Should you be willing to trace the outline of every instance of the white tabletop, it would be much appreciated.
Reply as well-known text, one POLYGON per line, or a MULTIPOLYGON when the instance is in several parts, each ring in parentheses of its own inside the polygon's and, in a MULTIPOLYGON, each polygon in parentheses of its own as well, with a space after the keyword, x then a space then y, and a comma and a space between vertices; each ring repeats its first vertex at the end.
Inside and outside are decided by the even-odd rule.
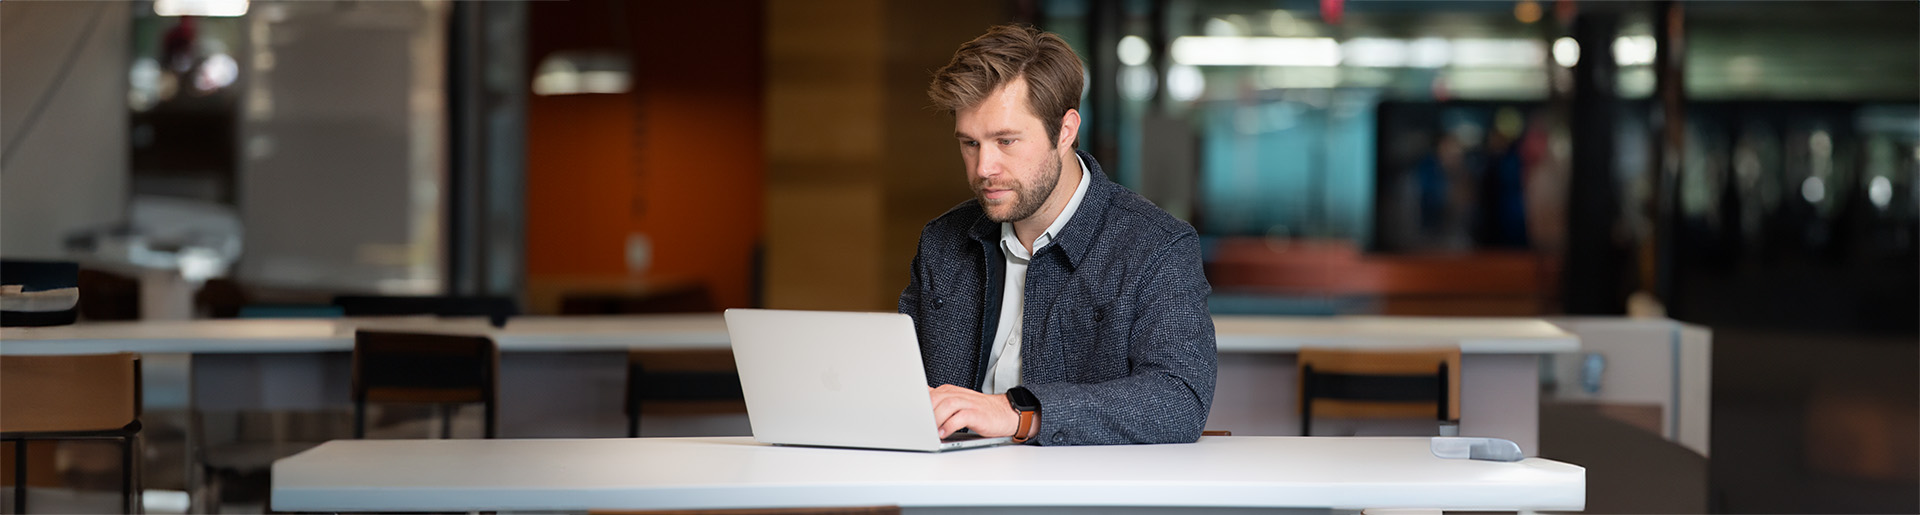
POLYGON ((0 329, 0 354, 16 355, 127 352, 156 353, 283 353, 352 351, 355 330, 365 329, 484 335, 492 337, 503 351, 543 351, 656 349, 708 349, 729 347, 724 321, 719 314, 538 317, 512 317, 506 328, 494 328, 483 318, 396 317, 277 319, 224 319, 177 321, 124 321, 83 323, 69 326, 11 328, 0 329))
POLYGON ((1534 318, 1341 316, 1337 317, 1298 317, 1243 315, 1214 315, 1218 349, 1222 352, 1295 352, 1306 346, 1324 346, 1356 349, 1448 345, 1458 344, 1464 354, 1530 354, 1572 352, 1579 349, 1578 337, 1546 321, 1534 318))
MULTIPOLYGON (((441 319, 426 317, 318 319, 242 319, 84 323, 70 326, 0 329, 0 354, 75 354, 129 351, 147 353, 259 353, 351 351, 355 328, 491 335, 504 352, 651 349, 724 349, 730 346, 723 317, 716 313, 703 314, 592 316, 534 316, 510 318, 506 328, 493 328, 479 318, 441 319)), ((1366 348, 1458 344, 1464 353, 1479 354, 1572 352, 1578 350, 1578 338, 1547 322, 1524 318, 1290 317, 1215 315, 1219 351, 1247 353, 1291 353, 1303 346, 1366 348)))
POLYGON ((352 350, 353 329, 358 327, 433 330, 469 329, 483 332, 484 319, 443 320, 419 317, 376 321, 353 319, 216 319, 212 320, 87 322, 68 326, 0 328, 0 352, 10 355, 29 354, 76 354, 113 352, 180 353, 314 352, 352 350))
POLYGON ((1197 444, 1072 447, 1007 446, 934 454, 904 452, 767 446, 746 438, 562 439, 523 440, 336 440, 273 464, 271 508, 282 511, 463 511, 641 509, 698 509, 881 505, 912 507, 984 507, 1141 506, 1154 507, 1405 508, 1472 510, 1580 510, 1584 507, 1585 471, 1581 467, 1539 458, 1510 463, 1436 458, 1426 438, 1205 437, 1197 444))

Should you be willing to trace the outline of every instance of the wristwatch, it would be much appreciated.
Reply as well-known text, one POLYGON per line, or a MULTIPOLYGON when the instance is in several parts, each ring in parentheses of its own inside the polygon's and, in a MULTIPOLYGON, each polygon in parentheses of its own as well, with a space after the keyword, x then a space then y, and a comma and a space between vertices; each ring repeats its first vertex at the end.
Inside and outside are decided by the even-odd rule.
POLYGON ((1016 386, 1005 393, 1011 407, 1018 413, 1019 419, 1018 426, 1011 440, 1016 443, 1024 443, 1033 437, 1037 431, 1037 425, 1039 421, 1040 404, 1037 398, 1027 388, 1016 386))

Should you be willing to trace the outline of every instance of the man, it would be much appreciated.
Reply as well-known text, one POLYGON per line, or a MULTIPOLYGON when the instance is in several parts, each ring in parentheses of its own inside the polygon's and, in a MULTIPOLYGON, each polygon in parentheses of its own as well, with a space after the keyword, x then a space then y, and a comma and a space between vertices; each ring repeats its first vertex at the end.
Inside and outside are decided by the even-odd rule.
POLYGON ((1060 37, 1025 26, 1000 26, 961 46, 951 62, 935 74, 929 96, 955 116, 955 134, 975 199, 964 202, 925 225, 898 310, 914 318, 941 437, 965 428, 985 436, 1013 436, 1016 441, 1055 445, 1192 442, 1200 436, 1213 397, 1217 359, 1197 236, 1193 228, 1107 178, 1091 155, 1073 150, 1080 122, 1077 108, 1084 77, 1079 59, 1060 37))

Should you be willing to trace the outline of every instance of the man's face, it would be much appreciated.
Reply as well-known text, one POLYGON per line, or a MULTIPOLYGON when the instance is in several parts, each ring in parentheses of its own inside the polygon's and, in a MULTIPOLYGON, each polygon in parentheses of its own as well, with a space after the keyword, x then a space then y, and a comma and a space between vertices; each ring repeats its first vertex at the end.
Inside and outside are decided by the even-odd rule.
POLYGON ((1024 80, 1015 79, 1000 88, 978 105, 955 113, 956 137, 959 143, 969 182, 988 218, 996 222, 1018 222, 1034 216, 1052 195, 1061 173, 1062 161, 1058 146, 1048 138, 1043 122, 1027 108, 1027 87, 1024 80))

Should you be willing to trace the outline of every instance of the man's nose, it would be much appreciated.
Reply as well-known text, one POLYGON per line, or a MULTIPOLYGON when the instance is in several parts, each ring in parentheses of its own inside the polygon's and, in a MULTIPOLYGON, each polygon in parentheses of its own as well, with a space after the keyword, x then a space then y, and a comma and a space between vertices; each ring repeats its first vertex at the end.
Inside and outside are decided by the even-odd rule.
POLYGON ((983 147, 977 155, 973 172, 974 177, 980 179, 990 179, 1002 172, 1002 156, 994 149, 990 147, 983 147))

